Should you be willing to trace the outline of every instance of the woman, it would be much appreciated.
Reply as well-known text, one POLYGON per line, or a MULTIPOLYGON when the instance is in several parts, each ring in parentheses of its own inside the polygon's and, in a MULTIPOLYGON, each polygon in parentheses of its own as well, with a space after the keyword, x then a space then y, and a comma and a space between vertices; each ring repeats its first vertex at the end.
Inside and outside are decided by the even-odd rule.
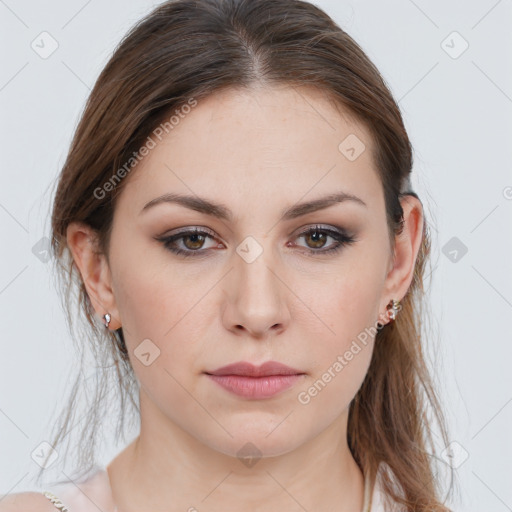
MULTIPOLYGON (((131 30, 100 75, 88 101, 58 183, 52 213, 53 247, 65 284, 79 287, 78 301, 90 329, 86 340, 93 344, 100 367, 115 368, 122 403, 136 391, 141 433, 106 466, 91 464, 96 431, 84 435, 78 476, 44 492, 12 495, 0 502, 0 510, 138 511, 221 510, 445 511, 434 466, 435 448, 426 419, 427 408, 434 410, 445 445, 448 441, 442 413, 423 358, 420 311, 424 270, 429 252, 429 235, 420 199, 411 189, 412 150, 399 110, 379 72, 355 42, 315 5, 296 0, 178 0, 164 3, 131 30)), ((66 421, 51 444, 57 446, 66 432, 66 421)), ((101 414, 101 388, 93 414, 101 414)))

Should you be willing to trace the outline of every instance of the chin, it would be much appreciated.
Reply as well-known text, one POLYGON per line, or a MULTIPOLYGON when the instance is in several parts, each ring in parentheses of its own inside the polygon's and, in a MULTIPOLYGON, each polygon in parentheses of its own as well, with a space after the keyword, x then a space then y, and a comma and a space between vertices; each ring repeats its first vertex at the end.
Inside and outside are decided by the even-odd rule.
POLYGON ((301 435, 296 428, 286 423, 285 414, 271 420, 264 421, 255 417, 252 421, 246 416, 242 422, 232 421, 228 424, 222 423, 230 434, 222 435, 209 438, 206 442, 212 449, 241 460, 247 457, 256 459, 266 457, 275 457, 289 453, 306 441, 307 435, 303 436, 305 440, 301 441, 301 435))

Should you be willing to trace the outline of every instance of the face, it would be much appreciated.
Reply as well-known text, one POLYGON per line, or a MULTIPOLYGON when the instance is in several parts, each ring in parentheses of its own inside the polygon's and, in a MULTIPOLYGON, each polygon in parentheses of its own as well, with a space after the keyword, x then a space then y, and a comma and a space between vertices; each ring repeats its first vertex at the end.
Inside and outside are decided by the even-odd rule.
POLYGON ((367 131, 315 91, 284 88, 219 93, 197 103, 147 154, 129 176, 115 208, 109 258, 109 270, 115 304, 111 308, 122 326, 134 370, 141 387, 141 412, 175 424, 201 443, 220 452, 234 455, 249 441, 265 456, 280 455, 301 446, 332 425, 344 423, 350 403, 364 380, 370 362, 377 321, 381 320, 391 296, 385 286, 391 260, 382 186, 372 158, 373 144, 367 131), (226 389, 206 373, 235 362, 245 361, 258 365, 271 359, 299 370, 299 377, 267 380, 269 386, 286 381, 288 386, 269 396, 242 396, 226 389), (348 194, 353 197, 316 208, 298 206, 336 194, 348 194), (177 194, 197 200, 195 204, 154 200, 166 194, 177 194), (220 205, 220 209, 199 209, 198 198, 220 205))

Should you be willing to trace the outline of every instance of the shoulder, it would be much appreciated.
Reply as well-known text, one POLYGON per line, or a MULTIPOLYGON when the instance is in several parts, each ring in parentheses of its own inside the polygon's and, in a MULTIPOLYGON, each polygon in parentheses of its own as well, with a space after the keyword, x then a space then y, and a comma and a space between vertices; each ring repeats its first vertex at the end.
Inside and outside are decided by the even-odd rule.
POLYGON ((49 498, 41 491, 30 491, 13 494, 0 495, 0 512, 58 512, 58 508, 62 512, 68 511, 81 512, 112 512, 116 509, 113 501, 108 473, 104 467, 95 465, 91 468, 73 475, 73 478, 68 478, 48 484, 44 490, 51 494, 49 498), (52 496, 58 500, 54 504, 52 496))
POLYGON ((54 505, 40 492, 22 492, 20 493, 16 493, 8 494, 0 498, 0 512, 55 512, 56 510, 54 505))

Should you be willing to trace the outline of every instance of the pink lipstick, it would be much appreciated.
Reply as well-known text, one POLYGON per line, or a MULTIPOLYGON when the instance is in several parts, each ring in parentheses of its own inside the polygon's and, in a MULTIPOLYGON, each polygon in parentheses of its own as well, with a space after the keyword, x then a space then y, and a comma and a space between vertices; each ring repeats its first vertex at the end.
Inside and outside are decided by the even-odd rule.
POLYGON ((266 362, 260 366, 256 366, 248 362, 243 361, 224 366, 213 371, 205 372, 207 376, 225 389, 235 394, 246 398, 257 399, 269 398, 291 387, 302 378, 305 373, 275 361, 270 361, 266 362))

